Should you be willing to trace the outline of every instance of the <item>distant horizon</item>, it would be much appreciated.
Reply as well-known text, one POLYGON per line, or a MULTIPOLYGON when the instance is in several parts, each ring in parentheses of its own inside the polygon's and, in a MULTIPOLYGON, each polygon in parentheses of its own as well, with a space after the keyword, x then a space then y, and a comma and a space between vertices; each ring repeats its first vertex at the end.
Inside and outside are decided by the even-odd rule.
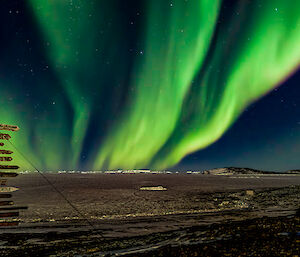
POLYGON ((173 169, 158 170, 144 169, 116 169, 108 170, 110 169, 96 170, 64 170, 33 170, 29 170, 11 171, 9 172, 24 173, 40 173, 38 172, 45 173, 101 173, 110 172, 121 173, 123 172, 128 173, 132 172, 141 173, 173 173, 180 172, 178 173, 192 172, 199 173, 203 172, 208 171, 223 169, 228 169, 232 168, 239 169, 246 169, 265 172, 273 172, 282 173, 292 171, 300 171, 300 167, 299 169, 275 170, 267 170, 252 168, 246 167, 228 166, 226 167, 219 167, 208 169, 173 169))

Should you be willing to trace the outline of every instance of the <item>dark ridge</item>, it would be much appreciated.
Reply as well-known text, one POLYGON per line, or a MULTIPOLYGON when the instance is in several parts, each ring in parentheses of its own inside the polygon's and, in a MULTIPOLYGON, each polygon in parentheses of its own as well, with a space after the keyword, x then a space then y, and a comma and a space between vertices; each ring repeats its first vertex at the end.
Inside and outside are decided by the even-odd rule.
POLYGON ((245 174, 300 174, 300 170, 294 170, 282 172, 269 171, 265 171, 249 168, 231 167, 225 167, 223 168, 217 168, 204 171, 204 174, 245 174))

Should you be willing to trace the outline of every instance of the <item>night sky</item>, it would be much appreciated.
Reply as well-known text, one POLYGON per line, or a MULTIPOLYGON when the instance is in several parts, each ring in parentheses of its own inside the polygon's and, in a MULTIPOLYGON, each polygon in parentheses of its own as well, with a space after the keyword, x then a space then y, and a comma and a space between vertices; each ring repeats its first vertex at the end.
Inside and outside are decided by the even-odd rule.
POLYGON ((275 89, 267 95, 247 108, 237 121, 233 125, 218 141, 207 148, 190 155, 183 159, 181 163, 173 168, 173 170, 201 170, 222 167, 246 167, 272 171, 284 171, 288 170, 299 169, 300 165, 300 160, 299 156, 300 150, 300 109, 299 104, 300 100, 300 71, 295 74, 279 87, 275 89))
MULTIPOLYGON (((270 170, 300 169, 300 74, 298 70, 300 62, 300 2, 292 0, 175 0, 171 1, 153 0, 105 1, 55 0, 51 1, 37 0, 19 1, 5 0, 0 3, 0 123, 17 124, 22 130, 13 134, 12 142, 41 170, 70 170, 137 169, 142 168, 184 170, 201 170, 210 168, 236 166, 270 170)), ((15 162, 24 170, 33 168, 16 153, 15 162)))

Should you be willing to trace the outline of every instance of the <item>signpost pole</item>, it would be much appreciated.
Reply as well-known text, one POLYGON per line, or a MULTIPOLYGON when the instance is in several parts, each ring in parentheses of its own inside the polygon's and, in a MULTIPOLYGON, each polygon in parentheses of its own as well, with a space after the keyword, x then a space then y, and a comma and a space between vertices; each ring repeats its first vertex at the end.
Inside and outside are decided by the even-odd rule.
MULTIPOLYGON (((11 192, 19 190, 17 187, 10 186, 6 186, 7 178, 12 178, 18 176, 19 174, 15 172, 0 171, 0 178, 5 176, 5 179, 0 179, 1 183, 0 184, 0 198, 5 200, 0 200, 0 206, 9 206, 15 203, 12 201, 6 199, 12 197, 11 192)), ((12 210, 23 210, 29 208, 26 206, 18 207, 12 206, 14 207, 4 207, 0 208, 0 228, 3 227, 14 226, 18 226, 19 221, 9 220, 7 219, 14 217, 18 217, 20 212, 13 212, 12 210)), ((14 152, 6 149, 0 149, 0 157, 0 162, 9 162, 14 159, 10 156, 1 156, 2 155, 9 155, 14 152)), ((15 125, 0 124, 0 130, 4 130, 12 132, 17 131, 21 128, 15 125)), ((0 170, 16 170, 20 167, 16 165, 8 165, 0 163, 0 170)), ((7 141, 11 139, 11 135, 4 133, 0 133, 0 140, 7 140, 7 141)), ((4 142, 0 142, 0 147, 2 147, 6 144, 4 142)))

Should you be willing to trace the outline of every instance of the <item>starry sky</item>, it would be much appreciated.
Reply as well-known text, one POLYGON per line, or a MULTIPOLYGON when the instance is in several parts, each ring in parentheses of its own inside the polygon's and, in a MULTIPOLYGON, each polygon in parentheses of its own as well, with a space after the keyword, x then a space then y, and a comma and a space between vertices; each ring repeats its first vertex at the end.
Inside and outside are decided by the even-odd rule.
MULTIPOLYGON (((12 142, 41 170, 54 170, 75 169, 88 170, 148 168, 152 169, 197 170, 228 166, 238 166, 269 170, 299 169, 300 165, 300 106, 300 75, 298 70, 300 62, 300 2, 289 0, 175 0, 171 1, 151 0, 106 1, 60 0, 47 1, 41 0, 15 1, 3 0, 0 9, 0 111, 1 123, 16 124, 22 129, 13 134, 12 142)), ((15 162, 24 170, 33 168, 18 154, 14 154, 15 162)))

